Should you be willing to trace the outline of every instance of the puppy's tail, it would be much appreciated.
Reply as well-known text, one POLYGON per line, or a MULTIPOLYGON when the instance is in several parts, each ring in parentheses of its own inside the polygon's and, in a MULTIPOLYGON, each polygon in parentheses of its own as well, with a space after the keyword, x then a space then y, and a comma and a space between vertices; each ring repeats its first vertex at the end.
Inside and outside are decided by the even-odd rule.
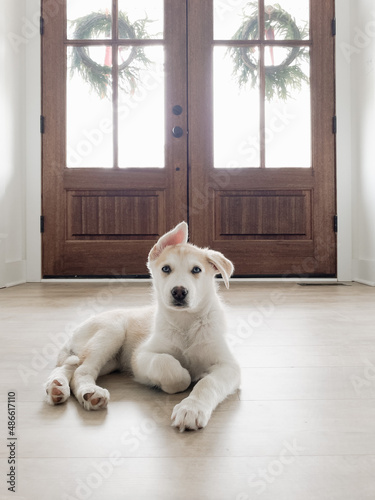
POLYGON ((74 371, 81 363, 80 359, 72 350, 63 347, 58 357, 57 363, 57 367, 59 367, 63 366, 74 371))
POLYGON ((64 360, 64 365, 69 366, 75 369, 81 364, 81 362, 78 356, 74 354, 73 354, 64 360))

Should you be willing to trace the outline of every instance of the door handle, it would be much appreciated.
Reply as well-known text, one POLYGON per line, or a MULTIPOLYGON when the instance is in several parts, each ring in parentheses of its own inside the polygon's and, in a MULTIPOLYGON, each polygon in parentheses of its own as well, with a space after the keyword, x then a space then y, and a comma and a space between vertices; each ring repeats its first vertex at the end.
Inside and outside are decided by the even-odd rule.
POLYGON ((182 137, 183 133, 183 129, 181 127, 177 126, 176 126, 172 129, 172 133, 175 138, 179 138, 182 137))

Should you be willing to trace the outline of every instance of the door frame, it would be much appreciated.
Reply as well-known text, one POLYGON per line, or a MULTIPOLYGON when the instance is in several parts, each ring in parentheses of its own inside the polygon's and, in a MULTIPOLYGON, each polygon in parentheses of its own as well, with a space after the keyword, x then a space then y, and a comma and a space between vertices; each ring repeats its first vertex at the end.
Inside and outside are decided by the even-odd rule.
MULTIPOLYGON (((336 38, 336 107, 338 120, 337 143, 337 202, 339 222, 337 251, 338 265, 338 281, 351 281, 357 278, 352 272, 352 261, 353 257, 352 244, 352 213, 353 209, 352 192, 351 131, 351 113, 348 104, 351 100, 350 78, 351 74, 350 68, 340 49, 341 44, 348 42, 351 23, 350 0, 344 0, 336 3, 336 18, 338 28, 336 38)), ((40 226, 41 204, 41 138, 38 125, 41 112, 40 102, 41 90, 41 82, 40 69, 41 65, 40 48, 41 44, 39 36, 35 33, 34 37, 29 40, 25 47, 28 64, 25 68, 24 75, 28 72, 28 84, 26 88, 26 120, 25 129, 26 143, 25 147, 26 155, 25 163, 26 177, 25 181, 26 207, 26 232, 25 236, 26 258, 25 282, 43 282, 41 267, 41 241, 40 226)), ((26 18, 35 21, 37 13, 41 12, 41 0, 31 0, 26 7, 26 18)))

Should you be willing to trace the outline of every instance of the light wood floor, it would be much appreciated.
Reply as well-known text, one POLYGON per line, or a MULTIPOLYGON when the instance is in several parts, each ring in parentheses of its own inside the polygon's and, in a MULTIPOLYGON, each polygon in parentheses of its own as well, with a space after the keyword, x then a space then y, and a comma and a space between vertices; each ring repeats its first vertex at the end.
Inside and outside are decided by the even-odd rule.
POLYGON ((0 498, 35 500, 111 499, 185 500, 254 500, 362 500, 375 498, 375 289, 357 284, 346 286, 300 286, 296 284, 233 283, 229 291, 222 290, 230 321, 229 339, 242 366, 243 381, 241 390, 219 406, 205 430, 180 433, 170 426, 170 415, 174 405, 184 397, 180 394, 171 396, 140 386, 122 374, 108 375, 99 381, 112 395, 107 412, 85 412, 72 397, 65 405, 53 408, 44 404, 43 382, 54 365, 57 349, 73 326, 95 312, 150 303, 149 284, 42 283, 0 290, 0 335, 1 339, 0 392, 1 405, 0 426, 0 498), (17 393, 17 494, 7 492, 6 475, 9 471, 6 404, 9 390, 17 393))

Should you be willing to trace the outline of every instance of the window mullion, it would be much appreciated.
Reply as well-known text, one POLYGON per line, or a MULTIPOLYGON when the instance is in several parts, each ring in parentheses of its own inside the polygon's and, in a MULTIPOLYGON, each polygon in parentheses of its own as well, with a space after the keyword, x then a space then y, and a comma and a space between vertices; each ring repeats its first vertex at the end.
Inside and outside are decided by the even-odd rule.
POLYGON ((113 107, 113 166, 116 170, 119 168, 118 155, 118 89, 118 0, 112 0, 112 72, 112 83, 113 87, 112 91, 113 107))
POLYGON ((260 133, 259 137, 260 141, 260 167, 265 169, 265 72, 264 41, 264 15, 265 9, 264 4, 264 0, 259 0, 258 5, 258 20, 259 24, 258 29, 260 42, 259 53, 259 82, 260 86, 259 99, 260 133))

